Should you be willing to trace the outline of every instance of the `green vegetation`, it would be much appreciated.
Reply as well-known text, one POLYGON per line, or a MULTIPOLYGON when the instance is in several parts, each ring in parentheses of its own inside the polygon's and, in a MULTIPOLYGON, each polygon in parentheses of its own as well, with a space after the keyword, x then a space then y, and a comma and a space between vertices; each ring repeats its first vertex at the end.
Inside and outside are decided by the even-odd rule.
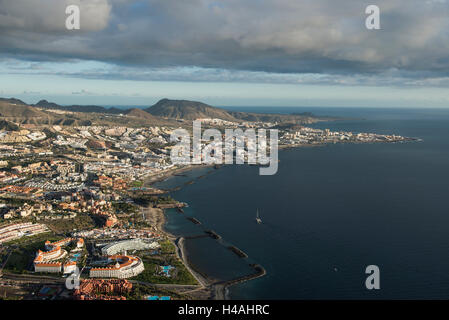
POLYGON ((157 198, 157 204, 168 204, 174 203, 178 202, 169 195, 166 196, 162 196, 157 198))
POLYGON ((112 206, 118 215, 123 213, 128 214, 136 213, 139 211, 138 207, 132 204, 124 202, 114 202, 113 201, 112 206))
POLYGON ((26 199, 17 198, 7 197, 1 197, 2 203, 6 203, 8 205, 12 206, 16 206, 16 207, 24 205, 26 203, 30 205, 34 205, 36 202, 32 200, 26 199))
POLYGON ((84 230, 91 229, 95 227, 95 222, 93 218, 86 214, 78 214, 75 218, 67 220, 46 220, 45 222, 49 228, 50 228, 56 233, 60 234, 72 232, 76 229, 77 230, 84 230))
POLYGON ((135 280, 157 284, 172 284, 191 285, 195 285, 198 283, 195 279, 180 261, 172 260, 170 265, 174 266, 176 268, 171 271, 171 277, 167 277, 159 274, 161 264, 159 259, 144 258, 145 270, 140 274, 136 277, 132 279, 135 280))
POLYGON ((56 241, 63 238, 48 233, 44 233, 30 237, 25 237, 6 243, 11 249, 7 252, 1 252, 0 255, 3 264, 10 251, 10 255, 4 269, 11 272, 16 273, 27 273, 28 270, 30 270, 31 263, 35 256, 37 250, 44 250, 45 241, 49 240, 52 241, 56 241))
POLYGON ((143 183, 144 185, 143 181, 139 181, 135 180, 137 181, 132 181, 130 184, 130 186, 135 188, 139 188, 143 187, 143 183))
POLYGON ((151 203, 155 203, 157 201, 158 197, 156 196, 141 194, 143 195, 132 195, 132 198, 134 202, 140 205, 147 206, 151 203))
POLYGON ((145 267, 143 272, 133 279, 144 282, 156 284, 171 284, 192 285, 196 285, 198 284, 196 280, 187 269, 179 258, 175 254, 175 246, 169 240, 165 240, 159 243, 161 244, 160 256, 140 255, 145 267), (170 265, 174 267, 170 272, 170 277, 167 277, 161 273, 160 267, 170 265))
POLYGON ((141 205, 146 206, 150 205, 167 204, 174 204, 178 202, 169 195, 163 196, 159 196, 144 194, 142 195, 136 195, 133 197, 133 201, 138 204, 141 205))
POLYGON ((122 295, 128 299, 126 300, 141 300, 145 299, 146 296, 169 296, 173 299, 186 299, 186 297, 180 295, 175 292, 168 290, 160 288, 156 288, 151 286, 147 286, 138 284, 133 284, 133 288, 130 293, 126 293, 122 295))
POLYGON ((57 134, 49 129, 48 128, 44 128, 43 131, 46 134, 47 138, 56 138, 57 136, 57 134))
POLYGON ((6 243, 7 246, 24 247, 32 243, 39 242, 45 243, 46 240, 55 241, 62 239, 62 237, 55 235, 50 232, 46 232, 36 235, 27 237, 23 237, 15 240, 10 241, 6 243))
POLYGON ((174 254, 176 251, 175 245, 170 241, 169 240, 165 240, 160 242, 159 243, 161 247, 161 253, 164 254, 174 254))

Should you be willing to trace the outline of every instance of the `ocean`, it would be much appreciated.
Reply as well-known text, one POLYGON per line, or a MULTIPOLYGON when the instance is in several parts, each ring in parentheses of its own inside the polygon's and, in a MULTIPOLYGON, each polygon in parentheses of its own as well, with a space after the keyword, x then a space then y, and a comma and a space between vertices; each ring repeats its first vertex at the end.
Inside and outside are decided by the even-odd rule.
POLYGON ((449 299, 449 110, 436 109, 312 108, 266 108, 233 108, 233 110, 266 112, 311 112, 315 114, 348 118, 344 120, 316 123, 312 127, 357 132, 371 132, 421 138, 423 141, 392 144, 337 144, 279 151, 279 170, 275 176, 259 176, 257 167, 245 165, 229 165, 219 169, 201 168, 157 184, 166 188, 183 185, 181 189, 171 193, 175 199, 189 203, 184 215, 196 217, 203 225, 196 225, 174 210, 168 211, 166 229, 177 235, 189 236, 201 234, 210 228, 222 236, 222 243, 210 238, 191 239, 186 241, 189 259, 196 269, 218 279, 230 279, 252 272, 247 264, 258 263, 267 270, 267 276, 229 287, 229 298, 237 299, 449 299), (380 270, 380 290, 367 290, 365 286, 365 267, 376 264, 380 270), (247 260, 239 258, 225 247, 232 244, 248 254, 247 260), (259 225, 255 223, 256 209, 264 222, 259 225))

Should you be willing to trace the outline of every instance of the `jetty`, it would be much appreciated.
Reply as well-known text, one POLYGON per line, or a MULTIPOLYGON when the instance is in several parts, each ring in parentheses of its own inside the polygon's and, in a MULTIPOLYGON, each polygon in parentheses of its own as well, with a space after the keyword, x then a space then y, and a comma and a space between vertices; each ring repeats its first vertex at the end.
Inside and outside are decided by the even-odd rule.
POLYGON ((204 238, 208 238, 209 236, 206 234, 198 234, 200 235, 186 236, 183 238, 187 240, 192 240, 204 238))
POLYGON ((233 285, 258 278, 266 275, 266 270, 261 265, 257 264, 250 264, 249 266, 255 270, 256 272, 253 274, 240 277, 226 282, 227 287, 228 286, 233 285))
POLYGON ((166 209, 176 208, 176 209, 185 207, 186 205, 186 203, 180 202, 175 202, 173 203, 167 203, 157 204, 155 208, 166 209))
POLYGON ((229 246, 228 249, 235 253, 238 257, 242 258, 246 258, 249 256, 246 253, 234 246, 229 246))
POLYGON ((177 207, 176 210, 180 213, 184 213, 184 209, 183 211, 182 207, 177 207))
POLYGON ((204 232, 212 238, 216 240, 218 240, 222 238, 220 235, 218 235, 215 231, 211 230, 207 230, 204 232))
POLYGON ((249 281, 265 276, 267 273, 265 269, 261 265, 255 264, 250 264, 249 266, 254 269, 255 273, 247 275, 242 276, 234 279, 221 281, 216 282, 211 285, 215 288, 215 294, 214 299, 219 299, 221 300, 226 299, 226 289, 230 286, 249 281))
POLYGON ((201 225, 201 222, 197 219, 193 217, 188 217, 186 218, 195 224, 200 225, 201 225))

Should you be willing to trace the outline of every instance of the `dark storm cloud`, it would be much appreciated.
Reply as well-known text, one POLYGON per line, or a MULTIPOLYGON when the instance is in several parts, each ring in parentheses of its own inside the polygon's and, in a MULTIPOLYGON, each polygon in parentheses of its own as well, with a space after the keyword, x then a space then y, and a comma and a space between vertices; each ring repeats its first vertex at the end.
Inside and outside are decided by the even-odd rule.
POLYGON ((76 59, 94 60, 113 63, 121 67, 155 68, 196 66, 204 68, 275 73, 313 73, 347 75, 385 74, 391 71, 404 77, 422 79, 434 77, 446 77, 449 70, 449 4, 443 0, 379 0, 375 1, 343 0, 229 0, 223 1, 201 0, 147 0, 143 1, 121 0, 0 0, 0 51, 3 56, 39 61, 54 61, 76 59), (81 8, 81 31, 67 31, 64 26, 65 8, 67 4, 79 4, 81 8), (377 4, 381 10, 381 30, 375 31, 365 29, 365 7, 370 4, 377 4))

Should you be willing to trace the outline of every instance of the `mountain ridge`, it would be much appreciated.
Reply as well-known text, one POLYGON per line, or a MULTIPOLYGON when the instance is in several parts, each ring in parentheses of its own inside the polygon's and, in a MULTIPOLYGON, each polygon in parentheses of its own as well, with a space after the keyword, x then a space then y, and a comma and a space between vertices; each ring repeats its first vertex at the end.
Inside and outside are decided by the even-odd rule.
POLYGON ((177 121, 191 121, 203 118, 212 118, 235 122, 261 122, 303 124, 315 122, 320 119, 310 114, 276 114, 230 111, 203 103, 198 101, 162 99, 152 106, 144 109, 137 108, 127 109, 109 108, 93 105, 78 105, 64 106, 45 100, 40 100, 38 103, 29 105, 21 100, 14 98, 0 98, 0 117, 3 117, 10 121, 20 123, 48 123, 67 125, 72 125, 91 122, 94 120, 88 113, 98 113, 99 115, 95 117, 95 121, 109 121, 112 123, 122 123, 127 119, 133 123, 138 124, 173 124, 177 121), (59 113, 54 111, 61 110, 70 113, 59 113), (126 118, 120 118, 123 114, 126 118))

